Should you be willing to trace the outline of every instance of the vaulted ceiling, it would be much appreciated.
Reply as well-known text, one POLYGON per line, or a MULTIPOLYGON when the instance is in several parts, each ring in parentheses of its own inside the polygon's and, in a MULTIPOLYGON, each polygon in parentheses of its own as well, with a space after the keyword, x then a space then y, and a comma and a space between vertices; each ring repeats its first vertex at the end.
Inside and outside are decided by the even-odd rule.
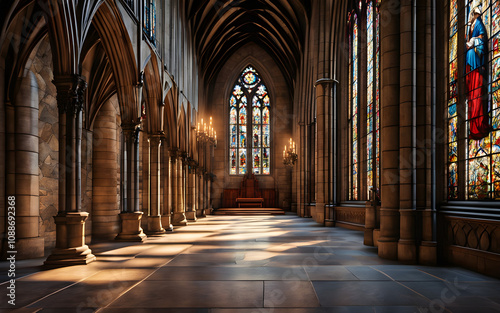
POLYGON ((304 44, 310 8, 310 0, 186 0, 184 8, 196 47, 197 55, 201 70, 207 82, 211 81, 229 57, 238 49, 248 42, 254 42, 266 50, 274 59, 282 71, 289 84, 293 82, 300 60, 302 48, 304 44))

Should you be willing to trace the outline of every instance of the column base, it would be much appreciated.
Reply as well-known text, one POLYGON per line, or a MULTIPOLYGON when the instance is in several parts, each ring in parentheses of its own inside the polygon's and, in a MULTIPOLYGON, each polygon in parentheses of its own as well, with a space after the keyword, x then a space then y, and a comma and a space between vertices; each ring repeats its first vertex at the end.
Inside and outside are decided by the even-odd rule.
POLYGON ((373 232, 373 245, 376 247, 378 247, 378 243, 380 235, 380 229, 374 229, 373 232))
POLYGON ((51 255, 47 259, 44 263, 44 267, 52 268, 53 267, 57 267, 77 265, 85 265, 92 262, 96 260, 96 257, 92 253, 92 252, 86 244, 82 246, 77 248, 59 249, 58 248, 54 249, 51 255))
POLYGON ((369 246, 374 246, 374 230, 372 229, 365 229, 364 232, 364 245, 369 246))
POLYGON ((417 252, 416 248, 415 241, 411 240, 399 240, 398 245, 398 260, 405 263, 414 264, 417 262, 417 252))
POLYGON ((191 222, 195 222, 197 220, 196 211, 189 211, 187 212, 186 213, 186 219, 191 222))
POLYGON ((55 267, 75 265, 84 265, 96 260, 96 258, 86 244, 85 246, 85 222, 88 217, 89 213, 85 212, 60 212, 54 219, 56 226, 56 247, 44 263, 47 267, 55 267))
POLYGON ((394 240, 381 238, 378 242, 378 253, 379 257, 387 259, 397 260, 398 258, 398 244, 397 240, 394 240))
POLYGON ((186 226, 187 224, 187 222, 186 217, 184 212, 180 213, 175 213, 173 214, 172 223, 175 226, 186 226))
POLYGON ((437 265, 437 243, 432 241, 423 241, 420 246, 419 249, 419 264, 428 265, 434 266, 437 265))
POLYGON ((321 223, 319 224, 324 224, 325 218, 325 204, 321 203, 316 203, 316 205, 310 209, 312 209, 312 210, 311 214, 316 222, 321 223))
POLYGON ((148 219, 148 232, 147 230, 148 235, 160 235, 165 233, 165 229, 162 227, 161 218, 160 216, 150 216, 148 219))
POLYGON ((120 216, 121 230, 119 234, 115 238, 115 240, 120 241, 143 241, 146 237, 141 226, 141 220, 143 212, 135 212, 131 213, 120 213, 119 216, 120 216))
POLYGON ((175 230, 174 229, 173 226, 171 222, 171 218, 170 214, 166 215, 161 216, 161 221, 162 225, 166 232, 175 230))

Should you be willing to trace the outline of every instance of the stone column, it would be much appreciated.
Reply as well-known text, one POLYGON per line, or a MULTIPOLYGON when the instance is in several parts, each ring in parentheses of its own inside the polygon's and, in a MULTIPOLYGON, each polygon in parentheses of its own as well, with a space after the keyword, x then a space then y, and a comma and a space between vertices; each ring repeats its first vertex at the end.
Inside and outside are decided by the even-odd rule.
POLYGON ((60 164, 59 171, 60 178, 59 193, 59 210, 58 215, 54 217, 56 225, 56 247, 45 262, 45 266, 60 266, 82 264, 88 264, 96 259, 89 248, 85 243, 85 222, 88 217, 88 212, 81 212, 81 145, 82 123, 83 96, 87 85, 83 77, 76 75, 66 76, 55 77, 54 82, 57 89, 57 99, 59 111, 60 128, 59 133, 59 160, 60 164))
POLYGON ((197 191, 198 189, 197 196, 198 213, 197 216, 200 217, 206 217, 204 207, 204 183, 203 176, 202 172, 203 172, 201 168, 198 168, 197 175, 197 191))
POLYGON ((183 162, 181 157, 177 154, 175 163, 176 169, 176 189, 173 191, 176 195, 175 199, 176 201, 174 209, 173 220, 173 226, 183 226, 187 225, 186 214, 185 216, 184 197, 184 183, 183 162))
POLYGON ((414 113, 412 109, 413 101, 413 89, 416 88, 416 82, 413 78, 413 67, 412 60, 413 56, 412 33, 412 1, 408 0, 402 0, 401 6, 400 57, 400 81, 402 82, 400 88, 399 144, 400 148, 399 163, 400 172, 399 176, 400 184, 400 202, 399 206, 400 218, 400 237, 398 243, 398 259, 402 261, 413 263, 417 261, 417 256, 415 234, 415 208, 413 202, 415 196, 413 192, 414 185, 413 180, 414 176, 413 172, 415 166, 413 158, 413 151, 415 143, 413 139, 413 126, 414 113))
POLYGON ((143 213, 140 209, 139 204, 139 177, 140 173, 139 168, 139 138, 140 124, 124 124, 122 126, 124 137, 124 151, 125 169, 124 167, 125 193, 123 207, 123 211, 120 215, 121 225, 121 231, 115 239, 121 241, 143 241, 146 237, 141 226, 141 221, 143 213))
POLYGON ((94 123, 93 134, 93 157, 92 206, 93 210, 92 223, 92 235, 98 237, 106 239, 111 239, 115 237, 119 231, 119 209, 117 200, 117 148, 117 137, 116 112, 112 104, 108 101, 101 107, 94 123))
POLYGON ((44 257, 44 238, 39 236, 39 168, 38 164, 39 152, 38 125, 38 87, 36 78, 30 70, 27 75, 22 80, 21 85, 16 97, 14 108, 7 104, 9 111, 7 118, 12 122, 6 124, 13 125, 8 128, 7 147, 8 151, 7 156, 8 163, 6 169, 8 174, 7 187, 7 197, 15 196, 16 220, 16 248, 18 252, 16 258, 21 259, 44 257))
POLYGON ((298 203, 297 212, 298 217, 305 217, 306 197, 306 186, 305 182, 306 176, 306 141, 305 126, 304 122, 299 122, 299 140, 300 142, 298 146, 299 150, 298 157, 298 165, 299 171, 297 199, 298 203))
POLYGON ((188 171, 188 181, 187 204, 187 208, 186 217, 188 221, 196 221, 197 217, 196 210, 196 175, 196 169, 192 164, 191 167, 188 171))
POLYGON ((400 83, 400 27, 399 4, 390 3, 382 0, 380 11, 381 17, 387 16, 391 17, 381 23, 380 33, 381 43, 381 102, 381 190, 380 229, 380 236, 378 242, 378 253, 381 258, 397 259, 398 255, 399 225, 399 192, 399 123, 400 113, 399 109, 400 83))
POLYGON ((327 78, 319 79, 315 84, 317 117, 317 140, 318 144, 316 152, 316 162, 317 166, 316 179, 316 221, 320 223, 324 223, 326 219, 330 220, 329 210, 325 210, 326 205, 330 203, 331 199, 330 190, 330 185, 333 184, 330 173, 331 171, 330 167, 332 155, 330 150, 332 140, 331 136, 332 132, 332 114, 331 109, 333 101, 333 95, 332 91, 334 80, 327 78))
POLYGON ((172 181, 172 171, 171 158, 168 150, 166 147, 166 140, 162 138, 161 153, 161 159, 164 171, 160 173, 162 177, 161 182, 163 185, 163 195, 162 193, 163 200, 163 204, 161 216, 161 221, 163 228, 167 231, 172 231, 173 227, 171 219, 172 205, 172 195, 171 191, 172 181))
POLYGON ((149 166, 149 195, 150 215, 148 219, 148 233, 155 234, 161 234, 165 233, 165 229, 162 227, 160 211, 160 159, 161 139, 158 135, 154 135, 149 138, 150 159, 149 166))

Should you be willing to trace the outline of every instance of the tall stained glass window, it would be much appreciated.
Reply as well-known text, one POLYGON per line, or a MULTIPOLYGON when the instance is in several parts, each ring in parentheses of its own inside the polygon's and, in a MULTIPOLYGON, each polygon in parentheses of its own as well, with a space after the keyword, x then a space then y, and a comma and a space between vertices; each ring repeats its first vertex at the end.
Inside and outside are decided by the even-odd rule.
POLYGON ((378 194, 380 183, 380 120, 380 105, 379 96, 380 92, 379 75, 380 54, 379 33, 379 16, 377 2, 369 0, 367 4, 366 17, 367 51, 367 143, 367 186, 368 200, 372 194, 371 190, 378 194))
POLYGON ((249 170, 252 174, 270 175, 270 158, 271 154, 270 137, 271 124, 270 123, 270 98, 267 89, 262 80, 257 72, 252 66, 247 66, 239 77, 233 89, 229 102, 230 106, 229 123, 229 135, 230 141, 229 145, 230 175, 246 174, 249 170))
POLYGON ((500 0, 450 0, 449 52, 448 128, 448 199, 453 200, 500 200, 500 51, 498 45, 500 37, 500 0), (459 44, 461 35, 464 40, 464 44, 459 44), (464 63, 464 68, 457 68, 460 63, 464 63), (464 33, 460 34, 460 29, 464 29, 464 33), (464 58, 462 62, 458 62, 460 58, 464 58), (461 140, 462 134, 465 139, 461 140))
POLYGON ((157 41, 156 30, 157 27, 156 22, 156 17, 157 13, 156 6, 156 0, 146 0, 144 12, 144 29, 150 40, 152 44, 157 45, 157 41))
POLYGON ((380 183, 380 103, 379 99, 380 91, 380 69, 379 4, 379 0, 352 0, 350 4, 350 10, 348 16, 348 44, 349 48, 348 91, 349 169, 349 200, 361 200, 370 199, 373 195, 378 196, 380 183))
POLYGON ((350 26, 352 27, 352 31, 349 37, 350 45, 349 76, 349 84, 350 88, 349 93, 350 137, 351 141, 350 162, 350 200, 358 200, 358 175, 359 171, 358 156, 358 117, 359 119, 358 110, 359 103, 358 92, 358 67, 359 55, 358 42, 359 38, 358 19, 357 14, 353 12, 349 17, 350 26))

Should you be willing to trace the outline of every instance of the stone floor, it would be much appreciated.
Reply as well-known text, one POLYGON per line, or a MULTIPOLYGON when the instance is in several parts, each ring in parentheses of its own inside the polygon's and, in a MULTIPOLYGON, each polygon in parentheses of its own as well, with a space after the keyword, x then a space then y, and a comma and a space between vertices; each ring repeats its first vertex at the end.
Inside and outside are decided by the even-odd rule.
MULTIPOLYGON (((324 228, 309 220, 290 215, 254 217, 234 216, 211 216, 162 237, 150 237, 144 244, 107 243, 93 244, 92 248, 99 260, 89 265, 40 271, 41 260, 17 261, 16 306, 18 312, 89 312, 98 311, 103 313, 126 312, 169 312, 254 313, 393 312, 397 313, 416 312, 473 312, 477 313, 500 312, 500 281, 459 268, 443 268, 403 265, 378 258, 375 248, 362 245, 362 233, 340 228, 324 228)), ((1 290, 0 312, 10 311, 6 296, 7 283, 2 283, 1 290)), ((0 262, 1 282, 6 280, 7 262, 0 262)))

